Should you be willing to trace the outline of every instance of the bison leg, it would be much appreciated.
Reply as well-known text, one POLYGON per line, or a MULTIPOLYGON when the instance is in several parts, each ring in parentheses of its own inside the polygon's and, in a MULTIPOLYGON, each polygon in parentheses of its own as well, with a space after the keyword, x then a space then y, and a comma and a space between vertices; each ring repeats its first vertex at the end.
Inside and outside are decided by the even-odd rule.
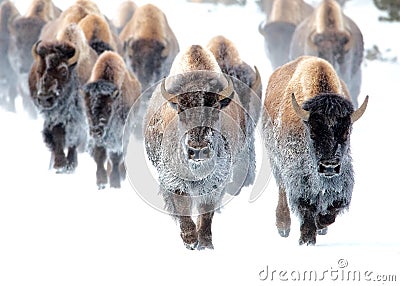
POLYGON ((286 192, 283 188, 279 188, 279 197, 278 204, 276 210, 276 225, 280 236, 284 237, 288 237, 290 232, 291 221, 290 212, 288 205, 286 194, 286 192))
POLYGON ((68 148, 67 159, 67 164, 66 169, 67 167, 67 172, 71 172, 72 173, 74 171, 78 164, 77 159, 77 151, 75 146, 73 146, 68 148))
POLYGON ((110 187, 115 188, 120 188, 121 186, 121 180, 120 169, 119 169, 122 159, 122 154, 120 153, 116 153, 112 152, 110 155, 111 164, 112 164, 111 168, 110 179, 110 187))
POLYGON ((309 202, 309 200, 301 199, 299 201, 299 211, 301 218, 301 222, 300 229, 301 235, 299 241, 300 245, 304 244, 309 245, 315 245, 316 241, 317 228, 315 223, 316 219, 316 205, 309 202))
POLYGON ((103 147, 99 146, 95 146, 93 152, 93 156, 95 161, 97 165, 96 176, 96 183, 99 189, 104 189, 107 184, 108 179, 107 177, 107 173, 104 167, 105 162, 107 157, 106 149, 103 147))
POLYGON ((207 248, 209 249, 213 249, 212 236, 211 228, 214 211, 210 211, 210 210, 212 206, 208 205, 202 205, 201 204, 200 209, 201 212, 206 211, 208 211, 199 215, 198 220, 197 233, 198 231, 198 248, 199 250, 207 248))
POLYGON ((340 201, 334 201, 334 202, 328 209, 326 214, 319 214, 316 218, 316 225, 318 230, 318 234, 323 235, 327 234, 328 226, 331 224, 335 222, 336 217, 342 208, 346 207, 344 203, 340 201))
POLYGON ((173 200, 174 212, 176 214, 179 221, 181 232, 181 237, 186 247, 187 248, 192 250, 196 248, 198 243, 198 235, 196 230, 196 226, 189 214, 191 209, 192 203, 190 196, 188 194, 178 191, 177 190, 173 196, 173 200))
POLYGON ((62 173, 66 170, 67 162, 64 151, 65 143, 65 129, 60 123, 52 128, 44 128, 43 132, 44 140, 46 144, 52 152, 54 159, 53 168, 56 169, 58 173, 62 173))
POLYGON ((17 91, 16 87, 14 83, 13 83, 9 86, 8 93, 8 102, 6 108, 8 111, 12 112, 16 112, 16 105, 15 103, 17 95, 18 94, 17 91))

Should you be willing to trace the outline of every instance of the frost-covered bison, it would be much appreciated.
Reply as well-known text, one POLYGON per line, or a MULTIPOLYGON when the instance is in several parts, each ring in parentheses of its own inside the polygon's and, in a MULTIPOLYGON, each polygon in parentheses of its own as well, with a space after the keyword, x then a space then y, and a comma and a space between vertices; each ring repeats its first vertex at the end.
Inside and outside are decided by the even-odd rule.
POLYGON ((93 68, 91 77, 86 85, 83 86, 83 90, 86 110, 92 143, 92 155, 97 165, 96 178, 97 185, 100 189, 105 187, 109 181, 110 187, 119 188, 125 176, 124 158, 126 151, 126 146, 127 140, 123 140, 125 123, 127 122, 128 114, 131 108, 140 95, 141 91, 141 87, 139 82, 134 75, 129 72, 122 57, 115 52, 109 51, 105 51, 99 57, 93 68), (104 166, 106 160, 111 168, 109 179, 104 166))
POLYGON ((293 35, 290 48, 290 59, 293 60, 302 55, 309 55, 321 57, 331 63, 340 77, 346 84, 349 90, 355 108, 358 108, 358 98, 361 86, 361 66, 364 50, 363 37, 361 32, 356 23, 344 14, 340 5, 334 0, 323 0, 310 16, 303 21, 296 29, 293 35))
POLYGON ((232 176, 232 170, 239 160, 248 160, 247 133, 245 111, 242 107, 238 96, 234 89, 232 81, 227 75, 223 74, 214 56, 209 50, 197 45, 193 45, 178 54, 172 66, 170 75, 155 90, 150 100, 145 119, 145 145, 148 158, 157 169, 160 185, 160 191, 165 201, 166 208, 180 223, 182 241, 190 249, 213 248, 212 240, 211 227, 214 211, 219 208, 227 188, 234 187, 242 187, 247 174, 246 170, 236 176, 232 176), (199 214, 197 226, 190 216, 195 213, 199 214))
POLYGON ((354 182, 352 162, 350 154, 350 135, 353 123, 363 115, 368 103, 368 96, 359 109, 354 110, 345 84, 339 78, 331 64, 321 58, 310 56, 303 56, 286 64, 274 71, 269 80, 264 103, 263 124, 263 130, 265 145, 268 151, 274 176, 279 188, 279 200, 276 212, 276 225, 281 236, 288 236, 290 229, 290 213, 286 196, 288 196, 290 208, 300 219, 300 244, 316 244, 316 233, 323 234, 327 232, 327 226, 333 223, 337 215, 349 208, 354 182))

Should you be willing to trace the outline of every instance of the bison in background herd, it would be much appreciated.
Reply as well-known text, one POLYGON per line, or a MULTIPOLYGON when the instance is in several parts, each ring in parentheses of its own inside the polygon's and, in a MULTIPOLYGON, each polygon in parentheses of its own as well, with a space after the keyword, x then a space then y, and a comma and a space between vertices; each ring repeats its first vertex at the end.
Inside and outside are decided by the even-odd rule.
POLYGON ((263 131, 265 144, 270 158, 270 162, 276 182, 279 188, 279 200, 276 212, 276 225, 281 236, 288 236, 290 229, 290 213, 286 197, 288 196, 291 210, 300 217, 300 229, 301 233, 299 244, 316 244, 316 233, 325 234, 328 226, 334 222, 337 215, 349 208, 354 182, 352 162, 350 154, 350 135, 353 123, 363 115, 368 103, 368 96, 359 109, 354 110, 346 85, 338 76, 331 64, 323 59, 311 56, 303 56, 282 66, 274 71, 269 80, 265 96, 263 118, 263 131))
POLYGON ((302 55, 309 55, 321 57, 331 63, 340 77, 346 84, 349 90, 353 104, 357 109, 358 105, 358 98, 361 86, 361 65, 363 58, 364 50, 363 37, 361 32, 357 25, 348 17, 344 14, 341 6, 334 0, 323 0, 315 9, 313 13, 299 25, 293 35, 290 50, 290 59, 293 60, 302 55))
MULTIPOLYGON (((166 16, 157 6, 150 4, 146 4, 136 8, 136 10, 119 35, 123 45, 123 56, 125 61, 130 69, 136 76, 142 85, 143 94, 141 100, 141 106, 137 116, 139 119, 143 119, 151 94, 154 89, 154 85, 169 73, 172 63, 179 50, 179 45, 176 37, 169 24, 166 16)), ((135 126, 135 133, 138 138, 143 138, 142 121, 135 126)))
POLYGON ((14 112, 16 111, 15 100, 17 96, 17 84, 18 74, 14 70, 10 62, 8 55, 10 50, 11 44, 10 44, 12 36, 11 35, 11 29, 13 20, 20 15, 17 9, 14 4, 10 1, 3 1, 0 6, 0 66, 1 64, 0 73, 0 106, 4 108, 9 111, 14 112))
MULTIPOLYGON (((239 53, 234 44, 230 40, 223 36, 219 35, 211 39, 207 45, 207 47, 213 54, 220 67, 222 72, 232 77, 235 90, 239 97, 242 108, 245 109, 246 131, 249 149, 249 162, 244 161, 244 166, 241 166, 240 163, 236 164, 236 168, 233 173, 243 172, 243 170, 248 169, 247 176, 243 186, 248 186, 254 183, 255 178, 256 160, 254 143, 255 139, 254 134, 256 125, 259 119, 262 104, 261 101, 262 94, 261 77, 256 67, 254 71, 246 62, 241 59, 239 53), (246 164, 250 164, 247 169, 246 164)), ((239 194, 240 186, 233 188, 228 188, 228 194, 235 195, 239 194)))
POLYGON ((294 31, 299 24, 312 13, 313 7, 302 0, 268 0, 263 2, 266 15, 266 20, 260 23, 259 28, 259 32, 263 35, 264 39, 265 52, 270 61, 272 68, 274 69, 286 63, 290 60, 290 44, 294 31))

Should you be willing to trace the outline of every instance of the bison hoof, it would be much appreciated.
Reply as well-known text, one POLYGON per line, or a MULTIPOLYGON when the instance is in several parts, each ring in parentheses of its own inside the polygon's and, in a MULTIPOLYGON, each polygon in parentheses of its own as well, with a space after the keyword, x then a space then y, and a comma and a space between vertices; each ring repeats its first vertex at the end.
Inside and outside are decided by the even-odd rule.
POLYGON ((278 227, 278 232, 281 237, 288 237, 290 233, 290 228, 286 229, 279 229, 278 227))
POLYGON ((192 250, 196 248, 198 244, 197 233, 196 231, 189 231, 185 232, 181 232, 181 237, 186 247, 187 248, 192 250))
POLYGON ((56 171, 58 173, 64 173, 67 165, 67 161, 65 157, 58 158, 56 157, 54 161, 53 167, 56 171))
POLYGON ((300 238, 299 243, 299 245, 303 245, 312 246, 316 244, 316 239, 314 238, 300 238))
POLYGON ((98 190, 102 190, 106 188, 106 184, 97 184, 98 190))
POLYGON ((196 242, 190 243, 186 243, 184 242, 185 247, 190 250, 195 250, 197 248, 198 244, 197 240, 196 242))
POLYGON ((214 249, 213 243, 212 242, 212 238, 210 237, 203 237, 205 238, 200 238, 197 247, 198 250, 210 249, 214 249))
POLYGON ((113 179, 115 180, 110 180, 110 187, 113 188, 121 188, 121 185, 120 180, 117 180, 113 179))
POLYGON ((328 227, 323 227, 325 228, 319 229, 317 231, 318 235, 326 235, 328 231, 328 227))

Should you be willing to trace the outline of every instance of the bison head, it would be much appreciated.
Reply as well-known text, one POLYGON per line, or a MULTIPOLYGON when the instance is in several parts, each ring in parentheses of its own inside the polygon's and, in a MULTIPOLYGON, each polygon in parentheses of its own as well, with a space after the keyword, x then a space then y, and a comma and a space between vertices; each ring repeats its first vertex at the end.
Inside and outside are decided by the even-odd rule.
POLYGON ((135 40, 131 38, 124 43, 124 58, 128 66, 135 74, 142 85, 144 91, 145 90, 161 78, 164 74, 164 63, 168 55, 168 51, 162 42, 152 39, 143 39, 135 40))
POLYGON ((89 126, 90 134, 95 140, 101 141, 106 133, 106 128, 108 124, 113 111, 113 103, 119 92, 119 91, 114 84, 104 80, 98 80, 98 81, 86 84, 83 88, 84 98, 89 126))
POLYGON ((46 22, 39 18, 31 18, 19 17, 14 20, 12 27, 12 42, 11 40, 13 54, 11 58, 12 58, 14 67, 16 72, 24 74, 28 73, 32 65, 33 59, 31 51, 32 47, 38 39, 42 28, 46 22))
POLYGON ((79 56, 79 50, 75 49, 71 44, 65 42, 43 43, 39 41, 32 47, 32 53, 35 60, 34 71, 36 78, 33 89, 36 91, 33 95, 35 103, 38 107, 44 110, 49 110, 55 107, 60 99, 64 96, 71 94, 73 86, 73 78, 76 77, 76 73, 75 69, 79 56))
POLYGON ((330 62, 336 69, 336 65, 340 65, 344 63, 345 56, 349 51, 351 47, 351 37, 350 33, 346 31, 327 30, 322 32, 317 33, 317 32, 311 34, 310 40, 317 49, 317 56, 326 60, 330 62))
POLYGON ((293 93, 292 96, 292 104, 296 113, 305 123, 307 137, 316 161, 318 173, 326 177, 332 177, 341 173, 341 165, 343 156, 347 154, 349 146, 349 138, 352 124, 362 116, 367 106, 368 100, 368 95, 360 108, 355 111, 350 101, 336 94, 321 94, 305 102, 302 107, 299 106, 293 93))
POLYGON ((220 75, 216 77, 215 73, 200 72, 198 73, 185 73, 180 80, 179 78, 176 82, 175 88, 168 92, 165 87, 165 78, 161 85, 161 92, 164 98, 168 100, 171 105, 176 111, 178 115, 178 132, 181 146, 186 157, 190 164, 194 166, 206 165, 215 159, 221 142, 220 138, 221 134, 220 123, 221 110, 229 105, 234 95, 233 82, 229 79, 226 81, 225 77, 220 75))

